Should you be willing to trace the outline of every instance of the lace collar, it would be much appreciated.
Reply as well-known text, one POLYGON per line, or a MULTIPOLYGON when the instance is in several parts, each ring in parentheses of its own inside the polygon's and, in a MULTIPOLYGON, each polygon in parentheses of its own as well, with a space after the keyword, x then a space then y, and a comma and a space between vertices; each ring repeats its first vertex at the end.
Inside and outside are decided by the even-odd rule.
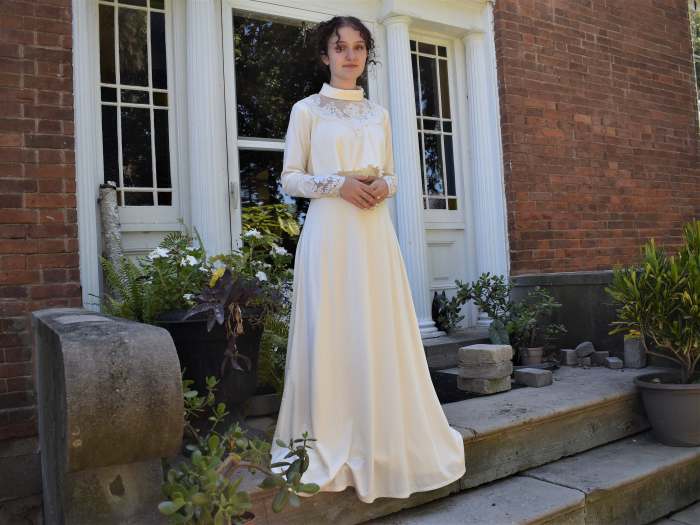
POLYGON ((364 90, 360 85, 355 89, 343 89, 334 87, 327 83, 324 83, 320 91, 320 94, 326 97, 343 100, 359 101, 364 99, 364 90))

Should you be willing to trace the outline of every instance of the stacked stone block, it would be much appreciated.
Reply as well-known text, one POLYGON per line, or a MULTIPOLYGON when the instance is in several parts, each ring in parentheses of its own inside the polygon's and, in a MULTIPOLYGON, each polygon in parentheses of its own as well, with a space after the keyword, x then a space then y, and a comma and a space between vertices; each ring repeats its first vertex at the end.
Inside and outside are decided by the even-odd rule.
POLYGON ((513 371, 513 366, 512 362, 513 352, 510 345, 477 344, 460 348, 458 352, 458 389, 477 394, 491 394, 511 390, 511 381, 510 377, 513 371))

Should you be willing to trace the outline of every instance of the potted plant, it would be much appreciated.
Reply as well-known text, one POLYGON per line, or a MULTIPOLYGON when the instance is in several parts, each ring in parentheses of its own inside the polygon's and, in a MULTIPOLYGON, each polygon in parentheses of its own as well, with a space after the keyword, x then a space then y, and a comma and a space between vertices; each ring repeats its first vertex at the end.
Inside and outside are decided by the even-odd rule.
POLYGON ((517 349, 521 365, 528 366, 542 364, 545 353, 545 348, 558 339, 561 334, 566 333, 566 328, 560 324, 550 323, 549 320, 554 310, 562 306, 546 290, 540 287, 535 287, 523 300, 512 305, 506 324, 512 346, 517 349))
POLYGON ((448 333, 452 331, 458 323, 464 319, 464 315, 461 315, 460 310, 463 303, 458 295, 454 295, 452 298, 448 299, 444 290, 439 294, 435 291, 432 303, 432 317, 435 322, 438 329, 448 333))
POLYGON ((676 255, 668 255, 651 240, 643 246, 641 265, 615 269, 611 285, 606 289, 617 305, 617 319, 612 324, 611 334, 621 333, 639 338, 647 353, 675 363, 678 368, 639 376, 634 381, 641 393, 654 436, 664 444, 676 446, 700 446, 700 380, 699 373, 700 353, 700 220, 684 225, 683 244, 676 255))
POLYGON ((484 273, 474 282, 467 284, 455 281, 459 288, 456 296, 462 304, 470 300, 492 320, 489 327, 489 336, 492 344, 510 344, 514 351, 514 361, 528 366, 542 363, 546 348, 552 349, 554 343, 567 330, 563 325, 549 322, 554 311, 562 306, 544 288, 536 287, 521 301, 511 300, 512 283, 503 276, 484 273))
POLYGON ((308 444, 314 440, 305 431, 301 438, 292 439, 288 445, 280 440, 277 444, 290 450, 286 456, 292 460, 270 464, 270 443, 256 438, 249 438, 237 423, 220 433, 218 429, 227 414, 225 403, 216 403, 215 391, 218 381, 213 376, 206 379, 206 395, 199 395, 199 391, 191 389, 192 380, 183 380, 185 415, 185 437, 189 442, 187 446, 188 455, 174 463, 168 470, 163 483, 163 492, 166 499, 159 504, 159 511, 175 524, 200 525, 254 525, 255 516, 251 511, 252 506, 250 495, 244 490, 239 490, 243 477, 239 475, 243 470, 264 472, 265 477, 258 487, 277 490, 272 502, 272 512, 280 512, 289 504, 296 507, 300 505, 299 493, 315 494, 320 487, 313 483, 302 483, 301 478, 309 465, 308 449, 313 448, 308 444), (209 420, 213 423, 205 434, 201 434, 193 423, 204 412, 210 412, 209 420), (281 473, 273 473, 270 468, 283 467, 281 473))

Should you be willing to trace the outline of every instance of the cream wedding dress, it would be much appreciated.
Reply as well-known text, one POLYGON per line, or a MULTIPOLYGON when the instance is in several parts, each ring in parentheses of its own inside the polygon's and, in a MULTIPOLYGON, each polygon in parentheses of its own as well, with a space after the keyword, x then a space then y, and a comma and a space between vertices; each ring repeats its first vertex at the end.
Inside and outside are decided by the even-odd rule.
MULTIPOLYGON (((386 200, 371 209, 361 209, 339 197, 338 191, 350 173, 374 173, 386 179, 392 196, 398 189, 394 172, 388 111, 364 97, 363 89, 345 90, 324 84, 320 92, 297 102, 292 109, 287 133, 281 182, 286 193, 311 199, 296 251, 291 319, 283 394, 272 447, 272 463, 283 461, 288 449, 277 446, 276 439, 289 443, 290 438, 300 438, 305 430, 318 441, 311 442, 310 464, 300 481, 319 484, 321 491, 341 491, 352 485, 361 501, 370 503, 379 497, 407 498, 411 493, 442 487, 465 474, 463 437, 449 426, 431 382, 402 255, 386 200)), ((282 466, 271 470, 282 473, 282 466)))

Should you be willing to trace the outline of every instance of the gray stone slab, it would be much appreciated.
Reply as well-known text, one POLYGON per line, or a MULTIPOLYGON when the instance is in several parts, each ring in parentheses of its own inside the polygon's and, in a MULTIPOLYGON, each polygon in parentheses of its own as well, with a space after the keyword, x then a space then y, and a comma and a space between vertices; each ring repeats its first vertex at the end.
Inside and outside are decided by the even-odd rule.
POLYGON ((457 382, 457 387, 461 390, 472 393, 485 395, 498 393, 510 390, 511 388, 511 380, 510 376, 499 378, 490 379, 464 378, 458 375, 457 382))
POLYGON ((533 368, 524 368, 516 371, 514 375, 515 382, 530 387, 542 387, 551 385, 553 382, 553 376, 552 371, 533 368))
POLYGON ((560 354, 561 364, 567 366, 573 366, 578 364, 578 357, 576 353, 575 349, 561 349, 560 354))
POLYGON ((462 364, 474 365, 500 363, 506 361, 511 360, 513 356, 513 351, 510 345, 477 344, 463 347, 459 349, 458 356, 458 362, 462 364))
MULTIPOLYGON (((700 525, 700 499, 698 502, 677 513, 673 514, 668 518, 677 524, 690 525, 700 525)), ((700 497, 700 494, 697 496, 700 497)))
POLYGON ((578 360, 580 366, 589 367, 592 365, 592 361, 591 357, 582 357, 578 360))
POLYGON ((637 523, 649 523, 697 500, 700 490, 700 447, 672 447, 658 444, 649 432, 596 448, 587 452, 527 471, 522 475, 579 490, 586 494, 586 522, 613 525, 637 523))
POLYGON ((458 329, 444 336, 422 340, 428 366, 432 369, 443 369, 457 366, 457 357, 459 348, 470 345, 489 342, 488 332, 488 328, 480 326, 466 329, 458 329))
POLYGON ((586 341, 579 344, 575 349, 578 356, 582 358, 590 356, 595 350, 593 343, 589 341, 586 341))
POLYGON ((624 347, 623 354, 625 366, 631 368, 641 368, 645 367, 647 363, 646 352, 639 339, 632 338, 624 340, 624 347))
POLYGON ((458 370, 459 376, 465 378, 497 379, 509 376, 513 373, 513 364, 511 360, 507 360, 500 363, 491 363, 476 365, 458 364, 458 370))
POLYGON ((432 503, 367 522, 374 525, 450 525, 454 524, 471 525, 503 525, 551 523, 574 525, 581 525, 585 523, 583 494, 578 491, 525 477, 516 476, 500 482, 489 485, 461 494, 454 495, 432 503))
POLYGON ((648 428, 648 423, 632 379, 642 371, 613 371, 606 368, 584 368, 564 367, 554 371, 554 384, 547 388, 529 390, 525 396, 520 388, 493 396, 475 398, 443 405, 443 409, 451 426, 462 432, 465 439, 465 452, 469 468, 462 480, 462 488, 474 487, 540 465, 640 432, 648 428))
POLYGON ((605 364, 608 368, 615 369, 619 369, 623 368, 623 361, 620 359, 616 357, 609 357, 605 359, 605 364))

